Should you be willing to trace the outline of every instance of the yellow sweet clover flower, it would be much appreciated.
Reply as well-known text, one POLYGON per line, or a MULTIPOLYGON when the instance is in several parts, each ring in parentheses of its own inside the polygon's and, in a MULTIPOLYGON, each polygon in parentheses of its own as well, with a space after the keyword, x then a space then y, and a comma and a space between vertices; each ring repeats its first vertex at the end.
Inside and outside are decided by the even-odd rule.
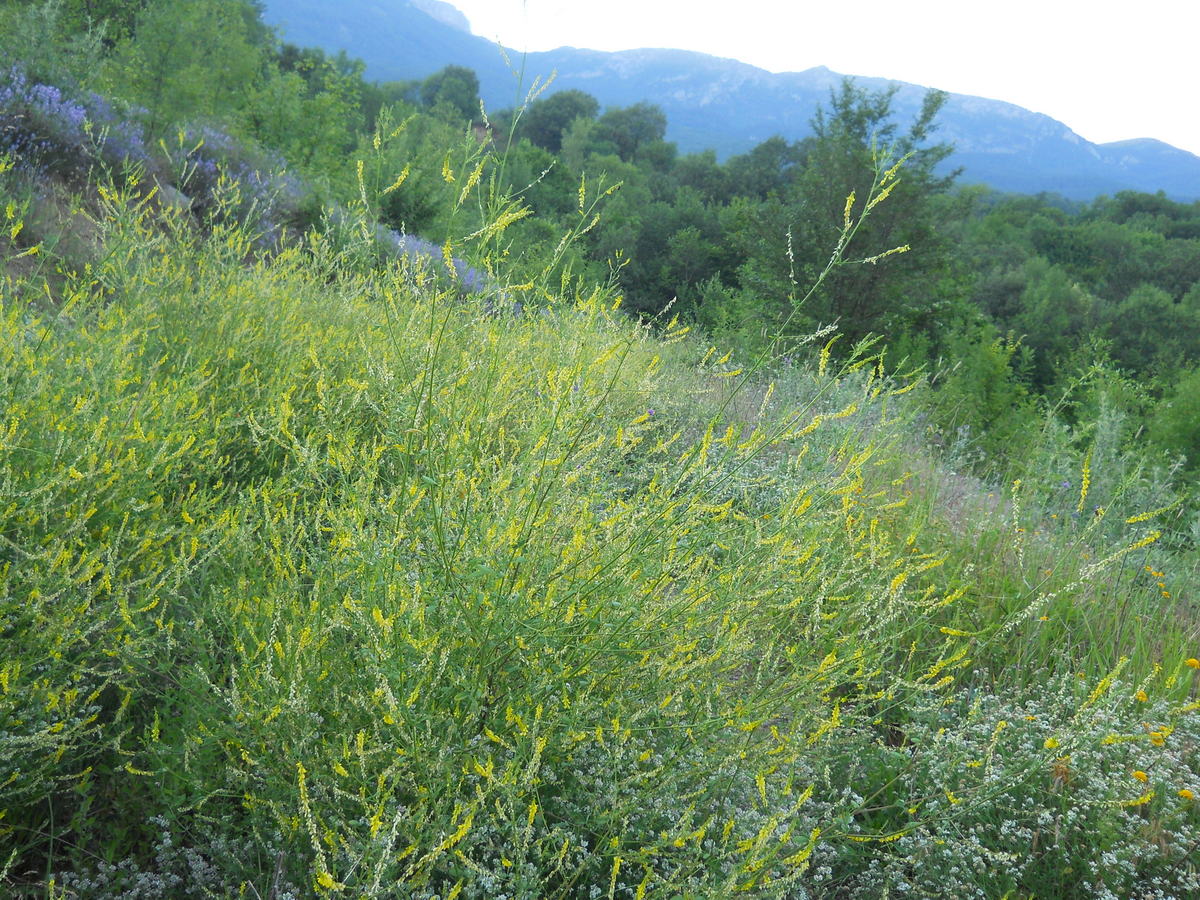
POLYGON ((1178 796, 1185 800, 1194 800, 1195 794, 1190 790, 1185 788, 1178 791, 1178 796))
POLYGON ((1144 783, 1148 781, 1148 775, 1145 771, 1141 770, 1134 770, 1131 774, 1132 777, 1137 780, 1144 783))
POLYGON ((1135 694, 1135 699, 1139 702, 1148 702, 1148 696, 1144 690, 1139 689, 1135 694))
POLYGON ((346 885, 337 881, 328 871, 321 871, 317 878, 317 883, 319 887, 332 891, 340 891, 344 889, 346 885))

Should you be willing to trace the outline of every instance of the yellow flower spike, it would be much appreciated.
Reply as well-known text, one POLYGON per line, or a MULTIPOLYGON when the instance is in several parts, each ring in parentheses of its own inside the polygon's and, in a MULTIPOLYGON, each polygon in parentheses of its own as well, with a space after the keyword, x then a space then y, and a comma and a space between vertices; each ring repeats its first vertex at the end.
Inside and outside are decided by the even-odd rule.
POLYGON ((318 886, 327 890, 340 891, 344 889, 346 885, 336 881, 332 875, 327 871, 323 871, 318 875, 317 882, 318 886))
POLYGON ((1077 512, 1082 512, 1084 506, 1089 492, 1091 480, 1091 468, 1092 451, 1090 448, 1083 461, 1080 494, 1077 506, 1077 512))
POLYGON ((1135 807, 1147 804, 1153 800, 1155 796, 1155 791, 1151 790, 1141 796, 1130 801, 1123 801, 1119 804, 1124 807, 1135 807))

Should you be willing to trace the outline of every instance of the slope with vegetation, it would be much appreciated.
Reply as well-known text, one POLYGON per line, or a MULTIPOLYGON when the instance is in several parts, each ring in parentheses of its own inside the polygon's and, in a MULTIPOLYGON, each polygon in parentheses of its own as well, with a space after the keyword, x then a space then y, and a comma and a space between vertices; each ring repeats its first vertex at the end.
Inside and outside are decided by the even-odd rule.
MULTIPOLYGON (((586 97, 536 99, 487 138, 465 118, 469 73, 449 70, 416 89, 365 84, 354 62, 276 43, 250 3, 206 0, 205 7, 152 2, 13 4, 0 8, 8 63, 0 90, 0 398, 0 884, 26 897, 844 897, 1185 897, 1200 891, 1200 722, 1194 502, 1129 422, 1144 414, 1166 435, 1191 347, 1180 323, 1145 356, 1106 342, 1106 302, 1183 315, 1192 214, 1162 198, 1122 196, 1079 213, 1035 201, 954 193, 916 131, 883 151, 889 98, 844 87, 802 147, 774 141, 744 160, 674 159, 651 108, 599 113, 586 97), (673 216, 733 228, 736 267, 705 275, 706 297, 660 313, 644 222, 673 216), (1082 321, 1022 341, 998 335, 1037 309, 1082 321), (229 58, 220 73, 187 56, 196 38, 219 25, 229 58), (1117 259, 1089 250, 1103 241, 1137 241, 1117 259), (702 180, 758 187, 699 193, 702 180)), ((668 259, 680 267, 695 224, 668 231, 668 259)))

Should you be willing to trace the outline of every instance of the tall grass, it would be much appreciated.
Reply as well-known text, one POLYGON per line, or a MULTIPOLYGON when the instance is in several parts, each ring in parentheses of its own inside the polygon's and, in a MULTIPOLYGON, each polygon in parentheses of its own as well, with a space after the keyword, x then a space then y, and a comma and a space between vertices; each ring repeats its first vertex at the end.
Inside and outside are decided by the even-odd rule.
MULTIPOLYGON (((1127 684, 1128 663, 1076 675, 1031 630, 1050 607, 1086 594, 1142 537, 1124 538, 1052 589, 1026 583, 1043 552, 1014 536, 983 575, 1008 571, 1019 584, 993 584, 968 565, 969 538, 932 527, 904 458, 915 420, 906 390, 867 349, 840 363, 826 349, 769 382, 671 322, 653 330, 620 315, 616 290, 562 281, 553 305, 519 307, 503 277, 503 222, 521 212, 502 198, 484 198, 475 257, 494 274, 492 293, 464 293, 429 276, 428 262, 365 253, 370 233, 318 234, 270 257, 255 255, 250 234, 219 219, 205 237, 124 190, 106 186, 95 208, 104 250, 47 308, 31 281, 6 277, 0 296, 0 596, 5 653, 0 676, 0 872, 14 893, 35 896, 773 897, 879 895, 892 889, 927 896, 1088 896, 1129 889, 1185 892, 1197 886, 1190 854, 1197 840, 1195 672, 1179 655, 1127 684)), ((1001 521, 1025 522, 1016 490, 1001 521)), ((486 188, 485 160, 465 178, 486 188)), ((446 267, 471 246, 445 246, 446 267)), ((580 234, 593 214, 582 197, 580 234)), ((537 288, 550 293, 553 262, 537 288)))

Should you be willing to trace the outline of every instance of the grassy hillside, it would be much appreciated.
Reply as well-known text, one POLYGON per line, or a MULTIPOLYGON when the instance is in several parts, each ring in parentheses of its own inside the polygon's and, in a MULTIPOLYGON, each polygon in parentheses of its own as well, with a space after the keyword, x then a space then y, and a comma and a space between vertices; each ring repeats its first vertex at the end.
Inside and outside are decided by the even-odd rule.
POLYGON ((1148 886, 1176 896, 1196 889, 1196 661, 1184 657, 1191 619, 1173 625, 1132 581, 1154 538, 1155 516, 1135 517, 1110 541, 1098 516, 1060 527, 1025 506, 1020 485, 1003 497, 927 463, 915 467, 911 394, 864 350, 834 370, 826 350, 766 381, 672 325, 657 334, 619 315, 610 289, 572 290, 539 311, 517 310, 500 293, 468 295, 438 286, 429 261, 369 262, 356 244, 315 233, 289 251, 258 257, 241 226, 215 227, 206 238, 129 187, 108 187, 88 203, 97 261, 49 286, 43 272, 20 267, 22 207, 10 202, 12 246, 2 295, 4 668, 0 803, 9 890, 28 896, 727 896, 866 896, 904 887, 922 896, 1090 896, 1148 886))
MULTIPOLYGON (((1034 418, 1006 375, 1016 343, 968 344, 935 375, 957 391, 899 371, 881 340, 840 338, 835 327, 784 340, 820 289, 901 254, 867 242, 903 198, 887 165, 838 207, 828 245, 796 251, 827 261, 809 285, 792 284, 782 325, 762 314, 734 324, 761 353, 728 351, 671 314, 638 319, 623 312, 620 252, 608 271, 570 264, 576 245, 594 238, 615 187, 590 175, 561 191, 553 218, 529 207, 563 186, 545 171, 518 195, 507 189, 520 158, 428 118, 381 118, 362 135, 346 120, 302 179, 279 157, 202 116, 150 141, 146 123, 171 119, 11 73, 0 91, 0 759, 0 888, 28 898, 295 897, 513 898, 1180 897, 1200 895, 1200 677, 1195 512, 1163 469, 1128 452, 1124 409, 1106 395, 1034 418), (972 434, 935 428, 939 403, 967 414, 1010 407, 1022 428, 991 434, 1016 474, 982 481, 972 434), (438 225, 437 243, 389 229, 419 207, 438 225), (356 143, 341 169, 320 173, 349 133, 356 143)), ((337 113, 338 70, 327 66, 303 108, 337 113)), ((151 17, 130 25, 146 45, 169 30, 151 17)), ((146 16, 183 16, 201 34, 192 10, 148 3, 146 16)), ((142 57, 118 42, 105 64, 142 57)))

